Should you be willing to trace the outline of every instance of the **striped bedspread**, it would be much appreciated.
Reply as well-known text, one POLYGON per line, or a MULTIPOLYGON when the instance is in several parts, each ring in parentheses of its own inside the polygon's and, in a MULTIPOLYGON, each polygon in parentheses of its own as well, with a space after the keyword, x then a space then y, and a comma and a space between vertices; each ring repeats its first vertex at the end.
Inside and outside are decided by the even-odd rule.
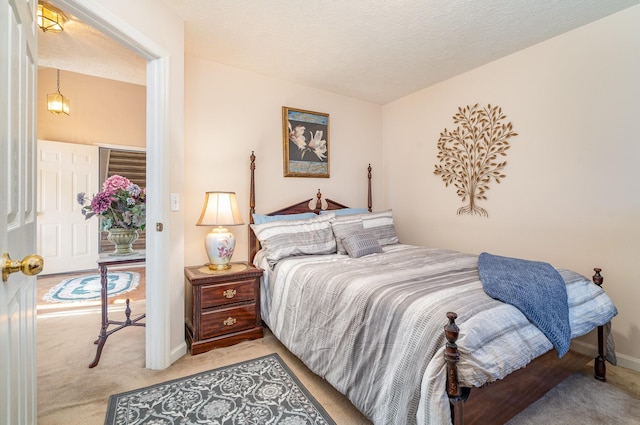
MULTIPOLYGON (((450 424, 449 406, 445 391, 444 344, 443 328, 447 311, 456 311, 461 332, 458 341, 461 359, 458 369, 463 386, 477 386, 502 378, 552 348, 551 342, 514 307, 491 298, 484 293, 478 276, 477 256, 451 251, 404 245, 384 246, 385 252, 356 259, 337 254, 317 256, 292 257, 279 261, 272 270, 267 268, 263 282, 263 318, 278 339, 313 371, 347 396, 358 409, 376 424, 450 424)), ((598 325, 608 322, 617 312, 607 295, 598 287, 582 276, 566 270, 558 270, 567 284, 572 337, 583 335, 598 325)), ((254 261, 260 266, 260 252, 254 261)))

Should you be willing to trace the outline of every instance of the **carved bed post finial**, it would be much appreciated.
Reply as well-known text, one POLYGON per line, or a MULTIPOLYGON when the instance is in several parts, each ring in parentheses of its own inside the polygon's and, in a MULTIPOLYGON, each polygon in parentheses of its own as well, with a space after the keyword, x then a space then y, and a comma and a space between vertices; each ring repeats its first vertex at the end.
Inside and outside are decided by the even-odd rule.
POLYGON ((592 277, 593 282, 597 285, 600 286, 602 286, 603 282, 603 278, 600 273, 603 270, 600 268, 594 268, 595 273, 592 277))
POLYGON ((444 335, 447 340, 447 344, 444 350, 444 360, 446 364, 447 372, 447 396, 449 396, 449 402, 451 405, 451 414, 454 425, 462 425, 464 421, 462 413, 464 401, 466 401, 472 389, 466 388, 461 388, 458 379, 458 367, 457 365, 460 360, 460 356, 456 342, 461 331, 456 324, 457 314, 450 311, 446 314, 449 321, 444 327, 444 335))
POLYGON ((449 322, 444 328, 445 337, 447 341, 444 355, 447 368, 447 394, 451 397, 459 397, 459 392, 457 376, 457 364, 459 360, 459 355, 456 342, 459 335, 459 329, 455 321, 457 314, 453 312, 448 312, 447 315, 449 322))
POLYGON ((459 329, 455 322, 457 314, 453 312, 448 312, 447 317, 449 320, 448 324, 444 326, 444 333, 447 341, 444 354, 446 365, 447 380, 446 385, 447 394, 449 398, 454 425, 463 425, 463 403, 468 397, 470 390, 459 386, 457 367, 459 359, 458 347, 456 343, 459 335, 459 329))
POLYGON ((368 211, 372 213, 372 195, 371 188, 372 168, 370 163, 367 168, 368 172, 368 211))
POLYGON ((316 196, 317 198, 315 210, 322 210, 322 202, 321 198, 322 198, 321 190, 319 188, 316 196))
MULTIPOLYGON (((604 355, 604 326, 600 325, 602 326, 598 326, 597 335, 598 333, 598 356, 595 358, 594 365, 595 378, 601 381, 606 381, 606 365, 604 355)), ((601 287, 603 283, 604 278, 600 273, 602 269, 600 268, 594 268, 595 273, 592 277, 593 283, 601 287)))

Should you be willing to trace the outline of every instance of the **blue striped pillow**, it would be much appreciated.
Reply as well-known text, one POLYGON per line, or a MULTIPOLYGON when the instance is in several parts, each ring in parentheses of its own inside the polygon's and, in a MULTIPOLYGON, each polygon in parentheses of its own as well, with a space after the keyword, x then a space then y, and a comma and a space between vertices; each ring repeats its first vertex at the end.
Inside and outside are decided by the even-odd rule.
POLYGON ((327 214, 333 212, 334 212, 336 216, 345 215, 350 215, 367 213, 369 212, 367 208, 341 208, 343 209, 327 210, 322 210, 318 213, 322 215, 327 214))
POLYGON ((273 215, 253 214, 254 224, 263 224, 268 222, 279 221, 296 220, 314 218, 318 216, 312 212, 306 213, 293 214, 277 215, 273 215))

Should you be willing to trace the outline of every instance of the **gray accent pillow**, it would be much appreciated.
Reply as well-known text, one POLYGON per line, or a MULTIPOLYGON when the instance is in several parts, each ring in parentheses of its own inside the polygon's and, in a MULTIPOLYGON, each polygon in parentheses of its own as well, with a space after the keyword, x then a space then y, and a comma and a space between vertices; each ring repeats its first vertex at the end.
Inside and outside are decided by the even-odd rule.
POLYGON ((349 256, 353 258, 357 258, 375 253, 382 253, 383 251, 375 235, 369 232, 362 232, 353 234, 343 239, 343 244, 349 256))

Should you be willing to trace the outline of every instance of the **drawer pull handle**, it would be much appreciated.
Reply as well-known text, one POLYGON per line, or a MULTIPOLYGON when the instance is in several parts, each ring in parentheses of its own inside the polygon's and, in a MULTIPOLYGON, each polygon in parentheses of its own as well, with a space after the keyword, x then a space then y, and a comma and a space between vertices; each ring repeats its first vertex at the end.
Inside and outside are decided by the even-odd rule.
POLYGON ((236 323, 236 319, 232 317, 230 317, 223 321, 225 326, 231 326, 235 324, 236 323))
POLYGON ((236 294, 237 293, 235 289, 228 289, 224 291, 223 294, 225 298, 229 299, 233 298, 236 294))

